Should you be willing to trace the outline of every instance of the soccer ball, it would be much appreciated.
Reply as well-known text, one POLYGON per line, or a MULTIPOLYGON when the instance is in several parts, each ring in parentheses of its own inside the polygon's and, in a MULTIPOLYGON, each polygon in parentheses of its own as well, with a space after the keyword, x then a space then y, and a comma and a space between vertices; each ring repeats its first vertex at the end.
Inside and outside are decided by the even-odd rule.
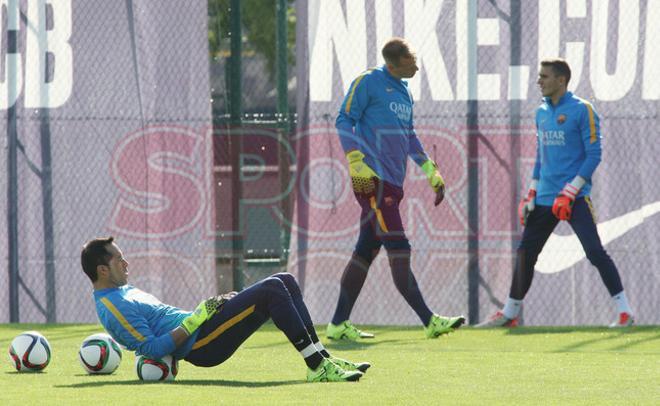
POLYGON ((13 339, 9 348, 9 353, 14 363, 16 370, 20 372, 36 371, 40 371, 46 368, 50 361, 51 357, 51 351, 50 346, 46 338, 37 331, 26 331, 17 336, 13 339))
POLYGON ((171 355, 167 355, 159 359, 152 359, 141 355, 136 358, 136 371, 140 380, 147 381, 170 381, 174 380, 178 372, 178 360, 174 359, 171 355))
POLYGON ((92 374, 110 374, 114 372, 120 364, 122 357, 122 352, 116 341, 110 335, 103 333, 99 333, 88 336, 83 342, 78 353, 80 364, 87 373, 92 374))

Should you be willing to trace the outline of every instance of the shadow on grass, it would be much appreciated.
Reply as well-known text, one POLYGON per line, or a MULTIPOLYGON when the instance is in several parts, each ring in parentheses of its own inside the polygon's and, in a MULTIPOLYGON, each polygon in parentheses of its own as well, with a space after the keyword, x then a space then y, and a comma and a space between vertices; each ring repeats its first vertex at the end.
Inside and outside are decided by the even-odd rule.
MULTIPOLYGON (((397 343, 408 343, 410 340, 392 339, 367 339, 356 342, 347 340, 331 340, 323 339, 324 347, 330 350, 349 351, 368 349, 377 345, 397 343)), ((278 346, 287 347, 291 345, 289 342, 283 341, 283 342, 263 344, 264 345, 249 345, 249 349, 271 349, 278 346)))
MULTIPOLYGON (((530 326, 528 327, 522 327, 512 328, 508 330, 507 334, 514 335, 550 334, 579 333, 609 333, 610 335, 619 336, 625 334, 646 333, 660 330, 658 326, 637 326, 615 329, 599 326, 553 326, 549 327, 545 326, 530 326)), ((497 329, 490 329, 491 331, 497 329)))
POLYGON ((613 350, 621 351, 629 349, 631 347, 647 342, 658 340, 660 341, 660 333, 657 334, 653 336, 632 340, 626 343, 619 346, 613 348, 613 350))
POLYGON ((385 344, 402 343, 409 343, 411 340, 391 339, 367 339, 365 340, 356 342, 344 340, 334 341, 326 341, 325 347, 329 349, 329 350, 346 351, 362 350, 385 344))
POLYGON ((299 380, 275 381, 258 382, 225 380, 186 380, 163 382, 156 381, 152 382, 147 382, 134 379, 132 380, 108 381, 84 382, 67 385, 55 385, 56 388, 85 388, 107 386, 120 386, 133 385, 137 386, 146 385, 156 385, 161 384, 183 386, 209 386, 232 387, 246 387, 250 388, 273 387, 281 386, 298 385, 306 383, 305 381, 299 380))
POLYGON ((615 352, 628 350, 635 346, 651 341, 660 340, 660 333, 650 336, 639 337, 635 334, 645 334, 658 331, 658 326, 635 326, 627 328, 617 329, 612 329, 604 327, 575 327, 567 326, 565 327, 527 327, 510 329, 507 334, 512 336, 561 334, 600 333, 599 336, 574 343, 552 351, 556 353, 575 352, 594 344, 614 340, 618 340, 625 337, 629 339, 626 343, 612 347, 612 348, 605 351, 610 351, 615 352))

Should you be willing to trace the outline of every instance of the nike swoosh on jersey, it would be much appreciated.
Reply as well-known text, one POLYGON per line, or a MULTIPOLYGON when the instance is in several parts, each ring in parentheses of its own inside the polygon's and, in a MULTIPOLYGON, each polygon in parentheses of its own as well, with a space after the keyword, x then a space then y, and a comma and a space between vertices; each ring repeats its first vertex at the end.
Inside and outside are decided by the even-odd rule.
MULTIPOLYGON (((570 235, 562 236, 553 233, 546 243, 538 259, 535 269, 540 272, 548 274, 561 272, 569 268, 587 257, 577 237, 574 233, 570 235)), ((648 218, 660 212, 660 200, 643 206, 641 208, 630 212, 610 220, 597 224, 598 233, 604 246, 620 237, 640 225, 648 218)))

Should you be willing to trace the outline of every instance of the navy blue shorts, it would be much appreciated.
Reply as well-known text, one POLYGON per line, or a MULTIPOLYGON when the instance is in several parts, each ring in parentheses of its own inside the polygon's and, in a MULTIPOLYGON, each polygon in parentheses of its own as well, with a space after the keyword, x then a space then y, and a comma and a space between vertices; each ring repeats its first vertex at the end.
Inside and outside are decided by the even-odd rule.
POLYGON ((269 318, 268 313, 260 309, 266 306, 263 289, 268 277, 245 289, 224 304, 221 310, 201 326, 197 339, 189 353, 184 359, 197 366, 208 367, 219 365, 233 355, 240 345, 265 323, 269 318))

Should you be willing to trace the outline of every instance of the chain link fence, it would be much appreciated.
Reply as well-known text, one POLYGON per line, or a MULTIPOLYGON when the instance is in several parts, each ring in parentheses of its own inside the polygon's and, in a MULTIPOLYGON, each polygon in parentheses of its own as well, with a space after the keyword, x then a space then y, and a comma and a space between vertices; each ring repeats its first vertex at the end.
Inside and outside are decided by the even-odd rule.
POLYGON ((237 1, 217 0, 209 3, 211 38, 218 38, 217 43, 211 39, 214 133, 214 174, 217 204, 216 253, 217 272, 220 277, 219 290, 239 289, 276 272, 286 269, 293 194, 291 185, 295 180, 295 150, 291 140, 295 116, 291 111, 296 102, 295 87, 295 71, 287 66, 292 63, 295 43, 295 14, 292 0, 259 0, 237 1), (240 58, 232 57, 240 52, 240 58), (240 45, 235 40, 240 36, 240 45))
POLYGON ((79 267, 81 244, 95 236, 114 235, 130 264, 130 282, 168 303, 192 309, 202 297, 239 288, 285 268, 288 247, 291 197, 280 199, 281 191, 292 178, 288 169, 295 157, 288 140, 295 114, 289 114, 288 105, 295 106, 295 93, 286 90, 295 84, 295 71, 287 69, 287 62, 292 62, 295 37, 295 17, 292 1, 216 0, 183 5, 173 0, 119 3, 60 1, 56 3, 24 0, 1 8, 8 39, 2 42, 3 77, 0 107, 6 104, 1 126, 7 135, 0 164, 16 170, 0 174, 0 186, 8 191, 7 216, 0 220, 0 226, 7 238, 0 239, 0 254, 8 266, 0 276, 0 322, 75 322, 96 320, 89 281, 79 267), (275 53, 278 38, 284 45, 284 57, 275 53), (233 48, 232 39, 238 39, 238 52, 233 48), (18 66, 10 65, 15 54, 18 66))
MULTIPOLYGON (((437 161, 448 185, 446 202, 434 209, 424 174, 410 161, 401 211, 413 251, 413 270, 430 307, 441 314, 466 314, 474 324, 500 308, 508 295, 515 251, 521 232, 516 213, 517 203, 526 190, 535 160, 534 111, 542 99, 535 80, 540 59, 549 56, 566 57, 574 72, 568 89, 593 103, 601 118, 604 157, 593 179, 592 193, 601 239, 620 270, 626 292, 641 324, 658 324, 659 249, 654 233, 660 220, 660 187, 656 164, 659 87, 654 80, 660 55, 653 45, 659 36, 655 22, 660 16, 660 5, 654 1, 629 2, 605 1, 423 1, 379 0, 372 2, 318 1, 298 4, 298 61, 306 64, 298 78, 300 99, 309 102, 298 108, 301 134, 310 148, 300 150, 298 167, 309 167, 310 181, 301 180, 301 193, 298 222, 307 227, 296 235, 291 249, 298 249, 290 265, 305 282, 305 294, 312 313, 325 323, 331 318, 339 292, 339 279, 357 241, 359 209, 351 194, 344 157, 333 124, 350 82, 366 69, 383 63, 379 49, 390 36, 405 36, 417 50, 419 73, 407 82, 415 100, 414 116, 417 133, 430 156, 437 161)), ((613 321, 617 310, 594 267, 590 264, 567 223, 558 226, 538 262, 535 280, 524 304, 524 323, 532 325, 602 325, 613 321)), ((373 265, 350 319, 362 323, 418 324, 417 317, 394 288, 385 254, 381 253, 373 265)))
MULTIPOLYGON (((660 18, 659 2, 576 1, 444 1, 398 0, 352 1, 214 0, 183 5, 176 1, 109 2, 60 0, 53 2, 20 1, 16 19, 10 6, 2 7, 3 32, 0 75, 0 126, 8 136, 0 155, 0 187, 10 193, 0 227, 9 237, 0 239, 0 255, 9 266, 0 276, 0 322, 8 322, 16 309, 23 322, 91 322, 96 320, 89 282, 79 267, 79 249, 87 239, 113 233, 130 262, 131 283, 174 305, 191 309, 202 297, 244 286, 282 269, 297 275, 314 319, 321 324, 330 320, 339 292, 339 280, 357 239, 359 208, 352 195, 344 156, 333 123, 350 82, 366 68, 381 64, 380 47, 392 35, 405 36, 417 49, 420 72, 410 81, 417 132, 429 155, 437 161, 448 185, 446 201, 437 209, 423 173, 411 163, 401 212, 413 250, 413 269, 430 308, 442 314, 467 314, 474 323, 500 307, 509 290, 514 249, 521 235, 514 211, 530 177, 535 155, 533 113, 541 98, 535 85, 538 61, 545 56, 565 56, 573 67, 572 91, 593 102, 602 120, 603 160, 595 175, 593 195, 602 240, 617 265, 640 324, 657 324, 660 252, 654 233, 658 226, 660 186, 656 171, 659 86, 654 81, 660 55, 652 46, 660 36, 653 22, 660 18), (277 55, 278 38, 286 37, 286 67, 277 55), (13 283, 18 285, 19 309, 9 308, 13 283), (238 32, 231 19, 237 4, 241 4, 238 32), (274 21, 287 21, 284 36, 274 21), (20 277, 12 279, 13 260, 20 277)), ((614 307, 595 269, 588 263, 567 225, 560 224, 539 262, 533 286, 524 304, 525 324, 606 324, 613 317, 614 307)), ((416 317, 394 288, 385 254, 381 253, 374 263, 352 316, 353 322, 377 324, 417 324, 416 317)))
POLYGON ((6 140, 0 153, 0 183, 4 192, 2 202, 6 215, 0 219, 0 254, 4 265, 0 274, 0 322, 94 322, 96 318, 91 284, 80 266, 80 250, 86 241, 97 236, 114 235, 130 262, 130 282, 158 296, 161 300, 185 308, 194 308, 199 299, 215 293, 213 208, 209 150, 211 118, 207 21, 207 8, 204 2, 153 1, 127 2, 51 0, 2 2, 2 61, 0 98, 3 109, 0 125, 6 140), (10 294, 18 297, 18 306, 12 305, 10 294))

